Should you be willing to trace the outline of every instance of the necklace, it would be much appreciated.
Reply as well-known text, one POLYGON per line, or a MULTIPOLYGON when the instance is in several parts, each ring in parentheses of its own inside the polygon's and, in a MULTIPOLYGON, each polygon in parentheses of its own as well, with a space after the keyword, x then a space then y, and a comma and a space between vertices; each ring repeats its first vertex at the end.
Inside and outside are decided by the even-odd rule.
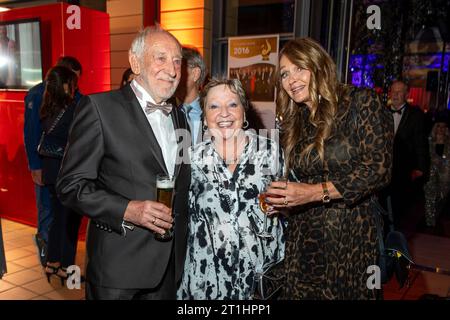
MULTIPOLYGON (((244 138, 240 139, 240 141, 239 142, 235 141, 233 145, 233 151, 231 154, 232 158, 226 156, 230 152, 227 152, 227 147, 232 143, 224 144, 214 143, 215 147, 216 150, 219 155, 227 165, 234 164, 236 164, 238 159, 245 148, 243 146, 247 143, 248 139, 249 138, 245 136, 244 138), (221 150, 222 152, 219 151, 221 150)), ((233 139, 234 141, 237 137, 233 139)))

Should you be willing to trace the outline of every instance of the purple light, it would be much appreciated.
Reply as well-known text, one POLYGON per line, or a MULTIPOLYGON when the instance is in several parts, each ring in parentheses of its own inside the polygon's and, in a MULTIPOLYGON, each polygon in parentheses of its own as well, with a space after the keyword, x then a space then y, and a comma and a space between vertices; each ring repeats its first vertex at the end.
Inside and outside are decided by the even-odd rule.
POLYGON ((374 88, 374 83, 372 77, 374 68, 380 68, 380 65, 374 65, 376 61, 376 55, 372 54, 366 55, 359 54, 350 56, 350 61, 349 65, 351 74, 351 83, 355 86, 360 87, 364 86, 365 87, 369 87, 374 88))

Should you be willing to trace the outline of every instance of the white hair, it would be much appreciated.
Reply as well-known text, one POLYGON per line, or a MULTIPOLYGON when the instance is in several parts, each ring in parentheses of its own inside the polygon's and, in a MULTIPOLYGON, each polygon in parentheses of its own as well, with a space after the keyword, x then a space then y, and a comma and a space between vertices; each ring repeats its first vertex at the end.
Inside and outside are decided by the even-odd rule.
POLYGON ((143 54, 146 49, 146 41, 147 37, 159 33, 165 34, 169 36, 174 39, 178 46, 181 52, 181 45, 177 39, 169 32, 161 28, 159 24, 153 26, 147 27, 140 31, 138 33, 133 40, 129 52, 137 56, 140 61, 143 56, 143 54))

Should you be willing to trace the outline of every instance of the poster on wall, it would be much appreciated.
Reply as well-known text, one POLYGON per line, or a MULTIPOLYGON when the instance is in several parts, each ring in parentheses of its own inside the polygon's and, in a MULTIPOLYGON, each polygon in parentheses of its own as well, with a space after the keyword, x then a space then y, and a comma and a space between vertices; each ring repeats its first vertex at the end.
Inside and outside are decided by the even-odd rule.
POLYGON ((241 82, 253 107, 263 126, 268 129, 274 128, 275 124, 276 73, 278 62, 278 51, 279 35, 261 35, 263 36, 239 37, 230 37, 228 45, 229 50, 228 55, 228 78, 238 78, 241 82))

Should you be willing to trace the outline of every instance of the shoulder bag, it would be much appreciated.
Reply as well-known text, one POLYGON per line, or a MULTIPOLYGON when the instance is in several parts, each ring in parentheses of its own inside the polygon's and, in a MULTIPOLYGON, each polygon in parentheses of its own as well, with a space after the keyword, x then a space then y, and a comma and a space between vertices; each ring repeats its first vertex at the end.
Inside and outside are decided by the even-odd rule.
POLYGON ((61 159, 63 158, 65 146, 59 145, 57 140, 49 134, 54 130, 54 129, 64 114, 66 110, 64 108, 58 115, 47 132, 43 131, 37 148, 39 155, 52 158, 61 159))

